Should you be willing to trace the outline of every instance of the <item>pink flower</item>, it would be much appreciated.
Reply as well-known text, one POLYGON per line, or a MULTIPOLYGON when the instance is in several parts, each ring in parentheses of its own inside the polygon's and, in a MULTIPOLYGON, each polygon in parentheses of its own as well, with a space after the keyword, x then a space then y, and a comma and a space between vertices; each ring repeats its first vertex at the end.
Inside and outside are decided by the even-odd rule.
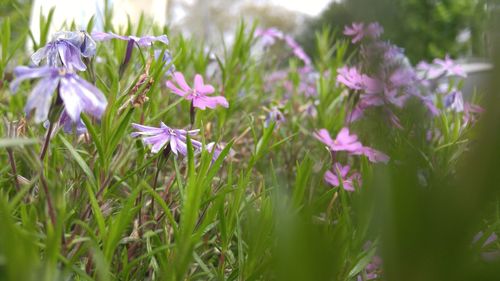
POLYGON ((365 34, 364 33, 364 23, 352 23, 352 25, 350 27, 345 25, 343 34, 349 36, 353 37, 352 40, 352 42, 353 44, 358 42, 362 40, 365 34))
POLYGON ((212 109, 219 105, 220 105, 226 108, 229 106, 227 100, 222 96, 206 96, 215 92, 213 86, 204 83, 202 76, 197 73, 194 80, 194 89, 188 86, 182 73, 176 71, 173 75, 176 85, 171 81, 167 81, 166 85, 173 93, 183 97, 188 100, 192 101, 193 107, 196 107, 202 110, 206 109, 207 107, 212 109))
POLYGON ((314 133, 315 138, 316 138, 323 143, 328 146, 331 151, 345 151, 353 155, 363 155, 367 157, 372 163, 376 163, 381 162, 386 163, 389 161, 389 157, 385 154, 379 151, 369 147, 363 146, 358 139, 357 135, 350 133, 348 128, 344 127, 339 132, 334 141, 326 129, 322 129, 314 133))
POLYGON ((353 173, 349 176, 347 176, 351 168, 347 165, 343 166, 339 163, 335 163, 332 170, 327 171, 324 176, 325 181, 332 186, 337 187, 342 183, 342 187, 347 191, 353 191, 355 190, 354 186, 357 185, 359 186, 361 183, 361 175, 358 173, 353 173))
POLYGON ((379 38, 380 36, 383 32, 383 28, 378 23, 374 22, 375 23, 371 23, 367 26, 366 27, 364 23, 354 23, 350 26, 345 26, 344 31, 344 35, 351 36, 352 38, 352 42, 353 44, 358 42, 362 40, 363 38, 368 37, 375 39, 379 38))
POLYGON ((353 90, 360 90, 364 89, 364 83, 362 75, 356 68, 352 68, 345 66, 337 70, 337 80, 338 82, 343 84, 347 87, 353 90))
POLYGON ((345 127, 340 130, 335 140, 332 139, 326 129, 321 129, 313 135, 319 140, 329 147, 330 150, 334 151, 338 151, 357 152, 362 148, 362 144, 358 140, 357 135, 351 135, 348 128, 345 127))
POLYGON ((265 46, 269 46, 274 44, 276 41, 276 39, 283 39, 283 33, 279 30, 276 28, 272 27, 267 29, 262 29, 258 28, 255 32, 255 36, 260 38, 261 43, 265 46))
POLYGON ((311 60, 309 57, 302 48, 294 39, 294 38, 288 35, 286 35, 284 39, 285 39, 286 44, 291 48, 295 56, 304 62, 305 65, 309 65, 311 64, 311 60))
POLYGON ((353 90, 362 90, 369 94, 373 94, 381 92, 383 87, 379 80, 360 73, 356 68, 352 67, 345 66, 337 70, 337 81, 343 84, 347 87, 353 90))
POLYGON ((385 154, 379 151, 369 147, 362 147, 362 148, 358 150, 355 154, 364 155, 368 158, 370 162, 374 163, 378 163, 381 162, 385 164, 387 164, 390 158, 385 154))

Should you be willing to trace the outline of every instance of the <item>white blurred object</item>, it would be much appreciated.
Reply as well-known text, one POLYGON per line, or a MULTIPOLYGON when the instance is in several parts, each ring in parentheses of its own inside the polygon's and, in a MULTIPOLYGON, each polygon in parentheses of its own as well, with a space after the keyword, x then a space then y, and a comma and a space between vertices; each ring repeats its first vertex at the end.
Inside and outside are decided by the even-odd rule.
MULTIPOLYGON (((75 22, 77 29, 85 29, 91 17, 95 15, 95 19, 94 30, 103 30, 104 14, 104 4, 105 0, 34 0, 30 20, 30 28, 35 39, 38 40, 40 36, 40 10, 46 18, 51 8, 55 7, 51 25, 49 31, 49 40, 51 35, 60 30, 65 23, 69 26, 73 20, 75 22)), ((156 24, 162 25, 166 25, 167 0, 109 0, 110 5, 113 7, 113 16, 112 23, 114 27, 127 26, 128 16, 134 24, 139 20, 141 13, 148 17, 153 19, 156 24)))
POLYGON ((284 7, 289 10, 305 14, 312 17, 317 16, 332 2, 341 2, 338 0, 329 1, 327 0, 306 0, 308 1, 300 0, 268 0, 270 3, 284 7))

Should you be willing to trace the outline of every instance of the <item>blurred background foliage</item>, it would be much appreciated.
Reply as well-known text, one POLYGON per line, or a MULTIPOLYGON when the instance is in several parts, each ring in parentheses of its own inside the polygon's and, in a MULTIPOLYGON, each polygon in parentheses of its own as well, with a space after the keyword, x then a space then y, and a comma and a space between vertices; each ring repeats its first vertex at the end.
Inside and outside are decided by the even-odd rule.
POLYGON ((11 34, 13 38, 18 38, 23 35, 26 31, 26 26, 29 21, 29 16, 30 18, 32 0, 0 0, 0 23, 9 18, 11 22, 12 29, 11 30, 11 34))
POLYGON ((482 30, 486 22, 487 0, 379 0, 375 1, 359 0, 345 0, 340 2, 333 2, 327 7, 318 18, 310 20, 301 36, 301 42, 310 54, 315 55, 314 44, 314 33, 326 26, 342 32, 344 26, 354 22, 364 22, 377 21, 381 23, 385 30, 385 37, 395 44, 404 48, 408 57, 415 63, 421 60, 430 60, 436 57, 444 57, 447 53, 453 57, 462 56, 485 56, 485 39, 482 30))

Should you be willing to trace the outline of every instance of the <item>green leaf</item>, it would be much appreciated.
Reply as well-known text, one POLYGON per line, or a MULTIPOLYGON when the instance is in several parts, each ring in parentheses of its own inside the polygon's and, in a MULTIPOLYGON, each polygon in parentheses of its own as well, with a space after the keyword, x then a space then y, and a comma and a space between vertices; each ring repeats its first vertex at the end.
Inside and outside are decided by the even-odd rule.
POLYGON ((36 139, 18 138, 3 138, 5 139, 0 139, 0 148, 4 148, 20 146, 36 144, 38 142, 36 139))
POLYGON ((97 183, 93 173, 85 161, 70 143, 60 134, 59 133, 59 138, 63 143, 69 151, 77 163, 83 171, 87 177, 90 183, 94 188, 96 191, 97 189, 97 183))

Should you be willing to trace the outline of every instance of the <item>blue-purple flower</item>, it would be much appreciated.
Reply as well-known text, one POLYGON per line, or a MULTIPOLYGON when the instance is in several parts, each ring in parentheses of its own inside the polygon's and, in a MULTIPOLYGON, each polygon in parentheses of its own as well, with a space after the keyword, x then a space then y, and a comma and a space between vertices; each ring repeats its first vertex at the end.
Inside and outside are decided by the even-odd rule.
POLYGON ((464 110, 464 102, 463 97, 461 92, 455 89, 453 89, 449 94, 445 96, 444 101, 444 107, 456 112, 463 112, 464 110))
MULTIPOLYGON (((176 155, 179 153, 185 156, 187 153, 187 143, 186 145, 187 135, 191 136, 196 135, 200 129, 192 130, 174 129, 169 127, 162 122, 161 121, 160 127, 152 127, 133 123, 131 126, 139 131, 131 133, 132 138, 142 136, 143 143, 147 145, 151 145, 151 153, 157 153, 163 149, 167 145, 169 145, 172 152, 176 155)), ((200 149, 202 146, 201 142, 191 139, 191 143, 195 149, 200 149)))
POLYGON ((96 31, 92 33, 92 38, 96 41, 107 41, 113 39, 117 39, 127 41, 127 45, 125 55, 119 69, 119 75, 121 78, 125 70, 128 65, 131 58, 134 45, 141 47, 150 46, 155 42, 160 42, 168 45, 169 41, 166 35, 156 36, 142 36, 144 37, 130 36, 118 35, 113 33, 99 32, 96 31))
POLYGON ((70 32, 65 31, 54 34, 53 39, 45 46, 36 51, 31 57, 31 60, 34 65, 40 65, 41 61, 46 60, 46 65, 54 67, 65 67, 72 70, 84 71, 86 67, 82 60, 81 56, 90 57, 95 54, 96 48, 94 40, 84 31, 70 32))
MULTIPOLYGON (((73 122, 72 120, 66 112, 67 111, 63 110, 60 116, 58 121, 56 123, 57 127, 58 127, 62 128, 64 132, 70 134, 70 133, 74 133, 77 135, 81 135, 87 133, 87 129, 81 118, 76 122, 73 122)), ((46 120, 44 123, 44 128, 48 128, 50 124, 50 120, 46 120)))
POLYGON ((106 99, 100 90, 80 77, 69 69, 46 66, 34 68, 19 66, 14 69, 15 78, 10 85, 12 92, 16 92, 20 83, 25 80, 41 78, 40 80, 32 90, 24 110, 28 114, 35 109, 35 122, 41 122, 47 119, 51 105, 53 94, 58 88, 58 96, 62 101, 65 110, 72 121, 76 122, 80 121, 80 113, 84 112, 96 118, 100 118, 105 110, 107 105, 106 99))
POLYGON ((167 50, 163 51, 159 49, 155 49, 157 50, 154 50, 154 56, 157 61, 163 52, 162 60, 165 64, 164 65, 165 68, 168 68, 165 73, 167 75, 171 75, 173 74, 175 70, 175 66, 173 63, 173 61, 171 53, 167 50))
POLYGON ((168 45, 169 41, 166 35, 154 36, 144 36, 140 37, 134 36, 130 36, 118 35, 111 32, 110 33, 102 32, 94 31, 96 32, 92 32, 92 38, 96 41, 107 41, 113 39, 117 39, 127 41, 132 41, 141 47, 148 46, 155 42, 160 42, 168 45))

